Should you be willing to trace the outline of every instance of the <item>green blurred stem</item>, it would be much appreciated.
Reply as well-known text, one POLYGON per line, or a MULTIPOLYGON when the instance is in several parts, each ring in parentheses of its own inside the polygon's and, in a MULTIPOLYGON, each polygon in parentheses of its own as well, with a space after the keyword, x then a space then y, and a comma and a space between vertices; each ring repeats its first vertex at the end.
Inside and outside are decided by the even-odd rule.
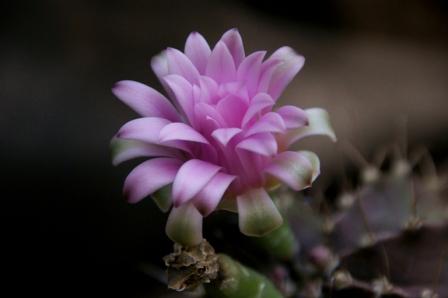
POLYGON ((273 256, 278 259, 285 260, 289 260, 297 253, 298 247, 298 243, 288 222, 284 221, 282 225, 278 228, 265 236, 253 239, 257 246, 267 253, 273 256))
POLYGON ((219 277, 210 284, 204 284, 208 297, 215 298, 283 298, 283 297, 271 282, 266 277, 255 271, 242 265, 228 256, 219 253, 218 257, 219 269, 219 277))

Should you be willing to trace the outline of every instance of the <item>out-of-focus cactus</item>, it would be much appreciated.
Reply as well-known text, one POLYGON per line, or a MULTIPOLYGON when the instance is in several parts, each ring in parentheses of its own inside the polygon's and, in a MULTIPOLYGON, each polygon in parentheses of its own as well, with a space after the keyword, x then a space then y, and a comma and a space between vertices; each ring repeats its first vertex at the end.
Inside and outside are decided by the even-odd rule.
POLYGON ((216 242, 221 253, 230 253, 233 258, 240 260, 256 269, 258 273, 219 253, 220 268, 226 268, 217 279, 206 285, 206 297, 272 297, 317 298, 358 297, 441 298, 448 296, 448 201, 444 193, 445 179, 437 174, 427 153, 414 155, 408 160, 396 154, 392 156, 387 170, 380 170, 381 165, 372 163, 360 170, 360 179, 357 187, 341 191, 336 200, 318 195, 324 192, 316 189, 309 193, 296 193, 280 188, 270 195, 286 221, 281 228, 261 238, 236 237, 234 231, 238 228, 236 220, 231 216, 225 216, 217 222, 211 221, 208 233, 211 237, 212 243, 216 242), (225 272, 233 272, 241 281, 223 282, 225 272), (226 220, 226 224, 220 224, 222 220, 226 220), (413 168, 419 168, 418 174, 413 168))

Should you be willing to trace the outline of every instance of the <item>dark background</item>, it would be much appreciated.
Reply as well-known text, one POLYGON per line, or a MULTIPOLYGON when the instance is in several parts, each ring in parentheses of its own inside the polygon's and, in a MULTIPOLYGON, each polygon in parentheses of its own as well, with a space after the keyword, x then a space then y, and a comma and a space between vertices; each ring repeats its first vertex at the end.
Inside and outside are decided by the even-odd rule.
MULTIPOLYGON (((161 284, 141 271, 140 264, 152 264, 162 269, 161 256, 169 252, 171 245, 164 234, 165 217, 149 199, 135 205, 128 205, 121 197, 122 182, 133 163, 114 168, 110 165, 109 139, 123 123, 137 116, 112 96, 110 89, 115 81, 131 78, 160 88, 149 68, 149 59, 167 46, 181 48, 189 32, 197 30, 213 45, 226 30, 233 27, 239 28, 248 52, 260 49, 273 50, 284 45, 290 45, 307 58, 306 66, 285 93, 280 103, 293 103, 305 108, 319 106, 329 110, 339 139, 350 141, 368 155, 380 144, 396 139, 399 120, 406 118, 410 145, 425 144, 443 163, 447 146, 446 132, 448 127, 448 43, 448 2, 443 0, 373 1, 342 0, 294 1, 203 1, 86 1, 2 1, 0 24, 0 158, 2 174, 3 261, 7 287, 0 291, 11 291, 6 297, 21 297, 28 293, 62 297, 157 297, 153 290, 161 284)), ((323 169, 322 180, 331 180, 338 160, 333 146, 323 140, 306 143, 322 156, 323 169)))

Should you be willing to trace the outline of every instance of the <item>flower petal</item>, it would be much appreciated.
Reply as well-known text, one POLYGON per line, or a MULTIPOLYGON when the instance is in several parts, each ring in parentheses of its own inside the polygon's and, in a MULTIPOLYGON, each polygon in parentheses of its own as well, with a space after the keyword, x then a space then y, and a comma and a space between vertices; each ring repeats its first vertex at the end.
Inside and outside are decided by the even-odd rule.
POLYGON ((261 92, 268 92, 270 82, 273 74, 278 66, 283 62, 278 59, 274 59, 272 56, 262 63, 260 78, 258 84, 258 91, 261 92))
POLYGON ((243 99, 237 96, 231 94, 220 100, 216 107, 216 111, 221 115, 228 127, 239 127, 243 117, 247 109, 247 105, 243 99))
POLYGON ((170 148, 165 147, 153 144, 150 144, 139 141, 131 140, 127 140, 116 138, 111 139, 112 158, 112 162, 114 166, 134 158, 143 157, 176 157, 179 155, 177 151, 170 148))
POLYGON ((224 146, 226 146, 231 139, 243 130, 239 129, 241 128, 220 128, 213 131, 212 136, 214 138, 221 144, 224 146))
POLYGON ((266 235, 276 229, 284 222, 278 210, 266 191, 262 188, 252 189, 237 197, 239 224, 240 230, 244 235, 260 237, 266 235))
POLYGON ((160 131, 159 140, 160 143, 163 143, 171 141, 187 141, 203 143, 208 144, 208 142, 200 133, 195 130, 190 126, 184 123, 178 122, 174 123, 171 123, 167 125, 160 131))
POLYGON ((167 58, 168 68, 170 74, 176 74, 181 76, 188 80, 191 84, 197 83, 200 75, 197 69, 186 55, 180 51, 176 49, 172 48, 168 48, 166 51, 167 58))
POLYGON ((168 75, 163 78, 164 83, 165 83, 175 98, 174 98, 184 113, 190 121, 194 119, 193 106, 194 108, 193 89, 191 84, 184 78, 178 75, 172 74, 174 75, 168 75))
POLYGON ((264 115, 256 122, 249 128, 245 135, 246 137, 252 135, 259 133, 265 133, 269 132, 272 133, 285 133, 286 127, 282 117, 278 114, 274 112, 269 112, 264 115))
POLYGON ((128 201, 134 204, 164 186, 172 183, 182 163, 180 160, 171 158, 155 158, 150 160, 149 160, 142 163, 132 170, 125 180, 124 185, 123 192, 128 201))
POLYGON ((204 74, 208 59, 211 53, 211 50, 206 40, 200 33, 196 32, 192 32, 188 37, 185 46, 185 51, 184 51, 186 55, 191 61, 195 66, 199 72, 199 73, 204 74))
POLYGON ((170 184, 166 186, 165 186, 154 192, 151 196, 154 201, 159 208, 162 212, 167 212, 170 208, 172 204, 172 200, 171 196, 172 190, 172 185, 170 184))
POLYGON ((243 127, 244 127, 249 123, 252 118, 263 111, 263 110, 273 106, 275 103, 274 101, 268 94, 264 93, 260 93, 253 97, 251 102, 242 120, 241 125, 243 127))
POLYGON ((166 228, 165 230, 168 237, 173 241, 187 247, 192 246, 198 245, 202 240, 202 224, 203 220, 202 216, 196 208, 192 203, 188 203, 182 205, 178 207, 173 207, 168 218, 166 228))
POLYGON ((244 82, 247 88, 252 95, 257 89, 261 70, 262 61, 267 51, 259 51, 253 53, 245 58, 239 66, 237 72, 237 77, 238 81, 244 82))
POLYGON ((117 134, 117 138, 127 139, 134 140, 156 144, 160 143, 159 142, 159 136, 161 129, 171 122, 165 119, 154 117, 145 117, 132 120, 123 125, 119 130, 117 134))
POLYGON ((297 107, 291 105, 287 105, 281 107, 276 111, 283 119, 287 129, 291 129, 300 127, 308 125, 308 117, 305 111, 297 107))
POLYGON ((173 201, 175 206, 179 206, 184 203, 191 199, 201 191, 207 184, 217 173, 220 169, 220 167, 216 165, 200 160, 196 159, 191 159, 182 165, 177 174, 174 180, 173 185, 173 201))
POLYGON ((294 50, 289 47, 282 47, 272 54, 271 58, 278 59, 282 61, 276 68, 270 80, 268 92, 274 99, 278 98, 286 87, 300 70, 303 67, 305 60, 303 56, 297 54, 294 50))
POLYGON ((151 67, 154 72, 159 79, 159 80, 163 82, 162 78, 167 75, 168 75, 169 71, 168 68, 168 64, 167 60, 166 51, 162 51, 161 53, 155 56, 151 59, 151 67))
POLYGON ((236 69, 235 64, 231 55, 226 45, 222 42, 218 42, 211 54, 206 68, 206 74, 212 78, 219 83, 223 83, 235 80, 236 76, 236 69))
POLYGON ((300 127, 287 133, 286 137, 288 146, 301 139, 308 136, 317 135, 321 135, 328 136, 332 141, 336 141, 336 136, 331 126, 328 113, 324 109, 316 108, 306 109, 305 111, 307 115, 309 124, 306 126, 300 127))
POLYGON ((269 174, 286 183, 288 186, 297 191, 309 187, 319 174, 320 170, 320 165, 318 157, 314 153, 307 151, 291 152, 293 151, 285 151, 276 156, 269 166, 265 169, 265 173, 269 174))
POLYGON ((220 40, 225 43, 231 54, 234 62, 237 67, 245 57, 245 53, 243 44, 241 36, 236 28, 232 29, 231 29, 224 33, 220 40))
POLYGON ((201 102, 210 103, 215 103, 216 100, 218 96, 217 95, 218 90, 219 86, 218 85, 214 80, 209 77, 205 76, 201 76, 199 80, 199 84, 201 92, 201 102))
POLYGON ((278 149, 276 140, 272 134, 268 133, 258 133, 247 138, 240 142, 236 147, 238 148, 247 150, 252 152, 258 154, 265 156, 271 156, 277 153, 277 149, 278 149))
POLYGON ((142 116, 151 117, 158 117, 167 119, 171 121, 179 121, 179 116, 177 112, 170 102, 161 94, 155 90, 141 83, 133 81, 120 81, 115 84, 112 90, 115 96, 142 116))
POLYGON ((226 174, 222 173, 217 173, 208 183, 192 200, 197 209, 200 211, 203 216, 209 215, 218 205, 225 192, 231 183, 236 177, 236 176, 226 174))

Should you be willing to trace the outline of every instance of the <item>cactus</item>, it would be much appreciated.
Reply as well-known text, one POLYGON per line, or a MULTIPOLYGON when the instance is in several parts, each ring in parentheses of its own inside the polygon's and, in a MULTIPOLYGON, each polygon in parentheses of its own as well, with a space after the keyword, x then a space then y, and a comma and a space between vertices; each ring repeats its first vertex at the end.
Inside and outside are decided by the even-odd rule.
POLYGON ((345 189, 333 200, 322 196, 323 190, 303 193, 296 193, 279 188, 270 195, 286 221, 280 228, 261 238, 250 238, 234 233, 238 228, 235 216, 224 213, 207 222, 207 234, 212 243, 216 243, 219 250, 214 259, 220 269, 216 272, 196 265, 200 272, 214 272, 215 276, 199 279, 188 270, 188 274, 198 284, 204 284, 205 291, 194 297, 296 297, 300 298, 371 297, 434 298, 448 297, 448 202, 443 191, 445 178, 437 174, 432 161, 427 152, 421 150, 407 160, 401 155, 393 154, 390 158, 390 168, 381 171, 381 163, 367 163, 361 168, 358 186, 351 189, 345 189), (254 269, 242 265, 234 259, 241 261, 254 269))

